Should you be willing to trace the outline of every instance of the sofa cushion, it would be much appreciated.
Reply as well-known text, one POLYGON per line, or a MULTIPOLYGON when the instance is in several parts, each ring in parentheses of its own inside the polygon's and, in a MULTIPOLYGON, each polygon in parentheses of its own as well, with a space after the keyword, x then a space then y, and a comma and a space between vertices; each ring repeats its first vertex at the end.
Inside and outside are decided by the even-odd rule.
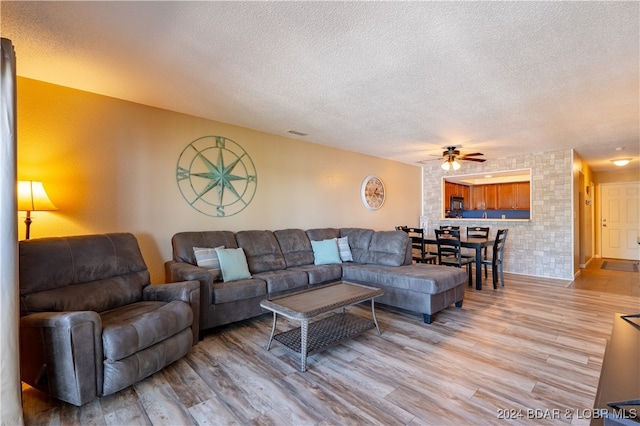
POLYGON ((193 251, 193 247, 208 247, 213 248, 223 246, 226 248, 238 248, 234 232, 228 231, 202 231, 200 232, 184 232, 176 233, 172 238, 173 260, 179 262, 185 262, 193 265, 197 265, 196 259, 193 251))
POLYGON ((309 229, 305 231, 309 239, 313 241, 319 241, 327 239, 336 238, 340 237, 340 233, 338 229, 334 228, 318 228, 314 229, 309 229))
POLYGON ((304 270, 290 269, 285 269, 287 270, 270 271, 254 274, 254 278, 258 278, 265 281, 267 286, 267 291, 270 296, 278 293, 300 288, 301 289, 305 288, 309 283, 308 275, 304 270))
POLYGON ((227 249, 215 248, 219 258, 221 272, 222 270, 223 281, 228 282, 246 279, 250 279, 251 275, 249 271, 244 251, 242 248, 232 249, 227 249))
POLYGON ((138 382, 184 356, 190 349, 192 345, 192 334, 190 330, 186 329, 181 332, 170 337, 129 357, 118 360, 105 359, 103 364, 104 368, 104 372, 103 391, 104 395, 109 395, 125 388, 134 383, 138 382))
POLYGON ((106 360, 120 360, 162 341, 190 327, 193 320, 193 314, 189 304, 181 301, 164 302, 154 301, 147 301, 131 304, 102 313, 101 317, 103 325, 102 339, 103 343, 103 354, 106 360))
POLYGON ((372 237, 374 233, 374 231, 370 229, 356 228, 341 228, 339 234, 340 237, 348 237, 348 239, 354 262, 361 263, 367 263, 369 246, 372 237))
POLYGON ((236 233, 236 240, 239 247, 243 248, 246 256, 250 272, 254 274, 267 271, 282 270, 286 268, 286 264, 284 256, 280 249, 277 239, 272 231, 250 230, 248 231, 240 231, 236 233))
POLYGON ((343 280, 378 286, 385 286, 413 291, 420 293, 437 294, 467 282, 468 278, 466 271, 460 268, 456 268, 440 265, 417 264, 398 266, 361 265, 355 264, 343 264, 343 280))
POLYGON ((341 263, 340 255, 336 238, 329 239, 320 241, 311 241, 311 243, 314 255, 314 264, 317 265, 333 264, 337 264, 341 263))
POLYGON ((267 296, 267 286, 265 281, 261 279, 251 278, 252 279, 241 280, 230 282, 216 282, 212 284, 212 292, 213 298, 212 303, 217 304, 232 302, 263 296, 265 299, 267 296))
POLYGON ((283 230, 277 230, 273 232, 280 246, 281 251, 285 259, 286 267, 290 268, 303 265, 309 265, 313 264, 314 260, 313 252, 310 241, 304 230, 298 229, 287 229, 283 230))
POLYGON ((71 285, 97 281, 120 275, 147 270, 135 237, 127 233, 67 237, 54 237, 19 241, 19 274, 21 295, 64 287, 71 285))
POLYGON ((409 244, 409 238, 406 232, 400 231, 377 231, 372 236, 367 255, 362 263, 371 264, 391 266, 400 266, 405 263, 406 251, 409 244))
POLYGON ((110 278, 81 284, 68 285, 60 288, 21 295, 21 315, 40 312, 89 311, 102 312, 132 303, 141 301, 143 288, 148 285, 150 278, 147 270, 118 276, 110 278))
POLYGON ((304 271, 308 274, 309 285, 328 283, 340 280, 342 276, 342 268, 341 264, 313 265, 302 265, 291 269, 304 271))

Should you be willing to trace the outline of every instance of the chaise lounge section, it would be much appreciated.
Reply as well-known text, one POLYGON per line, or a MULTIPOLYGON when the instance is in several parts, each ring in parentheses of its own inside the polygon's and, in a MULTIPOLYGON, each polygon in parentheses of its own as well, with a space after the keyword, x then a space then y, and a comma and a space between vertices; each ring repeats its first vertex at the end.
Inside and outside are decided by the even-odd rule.
POLYGON ((266 312, 260 306, 260 300, 342 280, 383 288, 386 293, 375 301, 391 307, 422 314, 425 323, 431 323, 434 314, 452 304, 461 307, 468 275, 463 270, 439 265, 412 264, 410 240, 406 233, 399 231, 377 231, 361 228, 320 228, 316 229, 252 230, 235 232, 221 231, 179 232, 172 237, 173 259, 165 263, 166 281, 198 280, 200 284, 200 329, 204 330, 261 315, 266 312), (199 267, 194 248, 243 249, 250 277, 225 282, 219 269, 199 267), (320 252, 314 250, 315 244, 334 240, 341 255, 336 261, 320 261, 320 252))

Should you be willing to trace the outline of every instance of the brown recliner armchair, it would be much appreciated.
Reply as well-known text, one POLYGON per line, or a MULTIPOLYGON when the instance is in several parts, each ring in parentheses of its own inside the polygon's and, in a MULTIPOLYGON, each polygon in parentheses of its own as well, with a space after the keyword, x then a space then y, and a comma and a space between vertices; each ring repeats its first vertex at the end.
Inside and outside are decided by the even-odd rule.
POLYGON ((183 356, 198 342, 199 324, 199 281, 150 285, 150 276, 141 254, 136 238, 130 233, 109 234, 27 240, 19 242, 20 300, 21 309, 20 330, 20 349, 21 377, 24 382, 58 399, 80 406, 98 397, 119 391, 160 370, 183 356))

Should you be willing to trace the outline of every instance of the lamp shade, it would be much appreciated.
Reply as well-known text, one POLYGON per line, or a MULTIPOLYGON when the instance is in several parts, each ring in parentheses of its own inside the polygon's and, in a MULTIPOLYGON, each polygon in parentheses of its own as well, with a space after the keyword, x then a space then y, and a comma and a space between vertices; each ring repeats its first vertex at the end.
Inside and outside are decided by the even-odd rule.
POLYGON ((58 210, 56 206, 51 202, 44 189, 42 182, 38 181, 18 181, 17 194, 17 199, 18 211, 43 211, 58 210))

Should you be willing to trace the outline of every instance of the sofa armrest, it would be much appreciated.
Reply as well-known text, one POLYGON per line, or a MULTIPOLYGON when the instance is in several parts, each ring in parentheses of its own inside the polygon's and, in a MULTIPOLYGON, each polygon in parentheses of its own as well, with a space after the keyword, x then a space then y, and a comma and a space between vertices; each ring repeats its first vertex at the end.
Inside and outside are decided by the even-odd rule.
POLYGON ((102 395, 103 375, 102 326, 101 317, 94 311, 77 311, 75 312, 46 312, 27 315, 20 318, 20 345, 21 377, 23 381, 38 389, 48 393, 55 398, 80 406, 102 395))
POLYGON ((215 279, 214 275, 206 269, 189 263, 183 262, 169 261, 165 263, 165 274, 166 282, 174 282, 196 280, 200 281, 203 284, 211 284, 215 279))
POLYGON ((193 314, 192 330, 193 334, 193 345, 197 344, 199 337, 200 313, 200 282, 196 280, 187 281, 165 284, 157 284, 148 286, 143 289, 143 300, 162 301, 168 302, 173 301, 182 301, 188 303, 191 307, 193 314))
POLYGON ((172 261, 165 262, 166 281, 170 282, 196 280, 200 281, 200 329, 205 330, 208 326, 209 310, 213 300, 213 296, 212 292, 213 284, 216 278, 211 272, 204 268, 185 262, 172 261))
POLYGON ((194 280, 187 281, 164 284, 155 284, 147 286, 143 289, 143 300, 164 301, 168 302, 173 301, 181 301, 191 303, 195 297, 199 300, 199 296, 200 286, 198 281, 194 280))

